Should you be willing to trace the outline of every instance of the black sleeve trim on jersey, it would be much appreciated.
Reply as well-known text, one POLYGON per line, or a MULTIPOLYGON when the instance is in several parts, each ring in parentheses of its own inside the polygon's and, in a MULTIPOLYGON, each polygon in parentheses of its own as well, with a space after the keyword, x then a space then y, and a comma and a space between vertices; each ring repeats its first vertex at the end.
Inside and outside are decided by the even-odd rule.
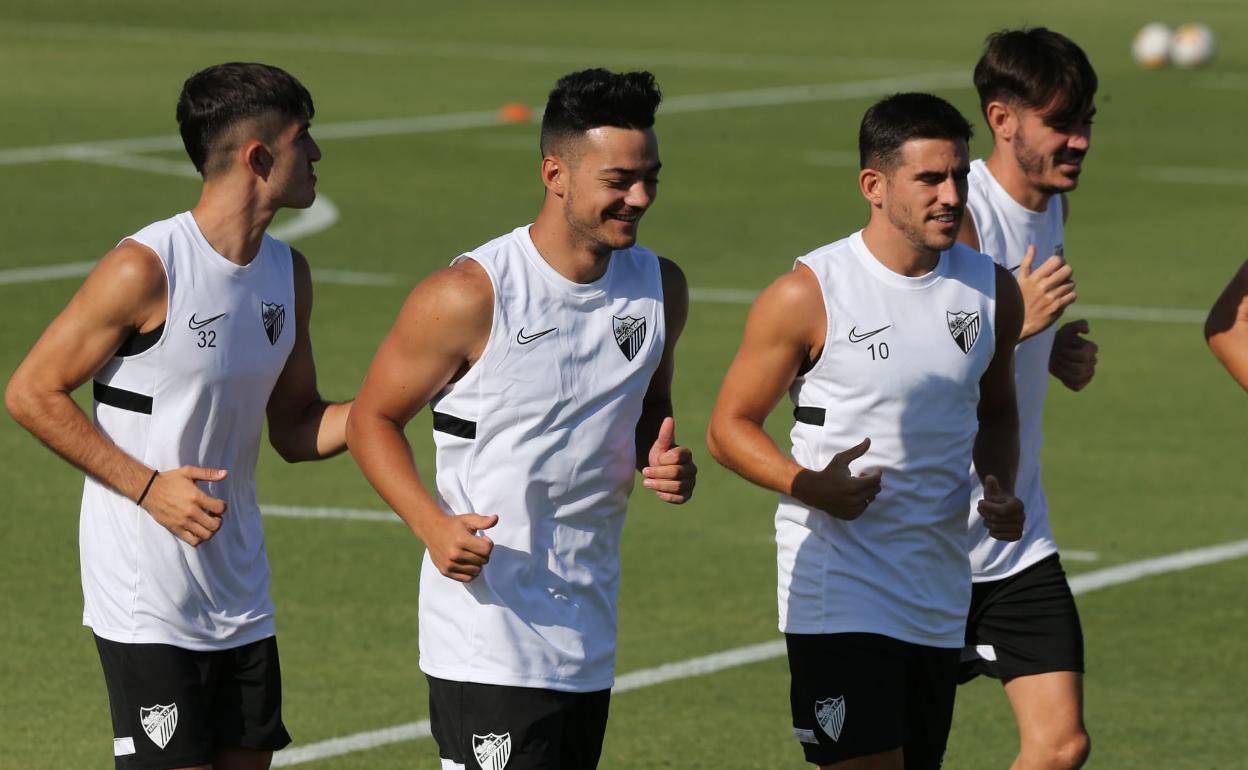
POLYGON ((159 340, 166 325, 162 322, 159 326, 145 333, 136 332, 130 335, 115 352, 115 357, 128 357, 140 354, 153 347, 159 340))
POLYGON ((151 415, 153 402, 152 397, 126 390, 112 387, 98 381, 93 381, 93 391, 94 399, 99 403, 121 409, 151 415))
POLYGON ((826 412, 825 408, 803 406, 794 407, 794 417, 799 422, 819 426, 824 426, 826 412))
POLYGON ((433 430, 446 433, 465 439, 476 439, 476 423, 465 419, 444 413, 433 411, 433 430))

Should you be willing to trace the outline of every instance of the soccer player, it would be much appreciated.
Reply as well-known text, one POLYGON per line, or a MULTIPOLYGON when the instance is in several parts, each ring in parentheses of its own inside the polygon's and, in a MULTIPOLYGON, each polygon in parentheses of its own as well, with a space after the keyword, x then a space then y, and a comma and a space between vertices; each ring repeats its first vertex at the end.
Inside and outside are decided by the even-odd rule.
POLYGON ((1205 337, 1210 348, 1240 385, 1248 391, 1248 260, 1241 267, 1210 310, 1205 326, 1205 337))
POLYGON ((192 210, 147 226, 106 254, 17 369, 6 390, 6 405, 15 418, 51 449, 86 473, 79 525, 85 624, 93 630, 110 698, 116 768, 248 770, 269 767, 272 752, 290 743, 281 715, 281 688, 270 579, 254 483, 262 423, 267 415, 271 444, 287 462, 320 459, 343 450, 349 404, 329 404, 319 396, 309 335, 312 286, 306 258, 264 232, 279 208, 308 208, 316 197, 313 165, 322 156, 308 129, 315 108, 308 92, 292 75, 268 65, 231 63, 206 68, 185 81, 176 113, 186 150, 203 178, 202 196, 192 210), (94 423, 79 409, 69 394, 89 379, 93 379, 94 423))
POLYGON ((428 677, 432 728, 445 768, 591 769, 599 760, 614 675, 620 535, 634 473, 641 470, 645 485, 667 503, 684 503, 692 492, 696 470, 689 450, 675 444, 671 396, 675 344, 687 317, 686 279, 675 264, 636 244, 639 221, 655 200, 660 166, 653 119, 661 97, 651 73, 590 69, 562 77, 548 97, 541 130, 543 202, 536 219, 465 254, 415 286, 371 366, 348 425, 352 454, 379 493, 426 546, 419 593, 420 667, 428 677), (436 500, 422 485, 403 431, 412 415, 430 404, 436 448, 436 500))
POLYGON ((971 127, 954 106, 932 95, 908 93, 888 97, 867 110, 859 131, 860 191, 869 204, 869 221, 861 231, 809 253, 761 294, 750 312, 741 346, 724 382, 709 425, 708 442, 715 459, 747 479, 782 494, 776 514, 780 627, 788 642, 793 728, 808 761, 824 768, 913 770, 940 767, 950 726, 970 583, 963 520, 972 489, 965 471, 974 456, 989 493, 980 506, 992 537, 1016 540, 1023 526, 1023 506, 1011 493, 1019 448, 1011 363, 1023 312, 1017 285, 1007 271, 955 240, 965 203, 971 127), (781 451, 762 426, 786 390, 795 404, 791 457, 781 451))
POLYGON ((1007 543, 987 536, 974 502, 983 493, 977 488, 969 511, 968 532, 974 584, 964 655, 963 682, 981 673, 1001 680, 1017 720, 1021 749, 1014 768, 1080 768, 1091 749, 1082 714, 1083 639, 1078 614, 1054 541, 1040 471, 1043 411, 1050 374, 1072 391, 1082 390, 1094 376, 1098 346, 1083 337, 1089 330, 1087 320, 1074 320, 1057 327, 1055 321, 1076 298, 1071 266, 1064 261, 1064 223, 1069 212, 1067 194, 1076 188, 1089 146, 1097 78, 1083 51, 1067 37, 1043 28, 993 33, 973 75, 994 144, 987 160, 972 162, 967 210, 959 238, 1016 274, 1024 301, 1024 322, 1014 368, 1020 423, 1020 463, 1015 490, 1026 506, 1026 524, 1021 540, 1007 543))

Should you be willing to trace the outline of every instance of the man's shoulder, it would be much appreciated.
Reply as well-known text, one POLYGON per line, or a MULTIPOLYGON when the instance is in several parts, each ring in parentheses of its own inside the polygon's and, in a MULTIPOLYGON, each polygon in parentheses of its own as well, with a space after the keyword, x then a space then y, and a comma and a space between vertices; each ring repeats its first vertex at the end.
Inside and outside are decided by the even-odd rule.
POLYGON ((832 262, 846 258, 851 255, 861 242, 861 231, 857 231, 838 240, 823 245, 799 257, 794 261, 810 265, 825 262, 832 262))

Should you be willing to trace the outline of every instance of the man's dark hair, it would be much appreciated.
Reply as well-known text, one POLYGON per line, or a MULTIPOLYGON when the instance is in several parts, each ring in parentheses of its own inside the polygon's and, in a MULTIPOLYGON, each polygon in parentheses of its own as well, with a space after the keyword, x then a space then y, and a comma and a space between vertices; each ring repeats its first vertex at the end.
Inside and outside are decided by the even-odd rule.
POLYGON ((907 142, 916 139, 940 139, 969 141, 973 132, 971 125, 953 105, 941 98, 925 93, 900 93, 882 99, 867 110, 860 125, 859 138, 860 167, 890 172, 897 166, 899 149, 907 142))
POLYGON ((273 114, 289 120, 311 120, 315 112, 312 98, 306 88, 295 78, 280 68, 265 64, 232 62, 212 66, 195 73, 185 81, 177 105, 176 115, 185 148, 197 171, 206 176, 219 170, 214 155, 228 132, 242 121, 273 114))
POLYGON ((543 116, 541 132, 541 151, 545 154, 557 153, 561 146, 592 128, 606 126, 631 129, 646 129, 652 127, 662 96, 652 73, 645 71, 613 73, 605 69, 597 68, 572 73, 560 78, 549 95, 543 116))
POLYGON ((1044 112, 1046 121, 1056 126, 1071 124, 1084 118, 1090 110, 1098 85, 1097 76, 1083 50, 1069 38, 1043 27, 1029 29, 1005 30, 993 33, 986 40, 984 53, 974 69, 974 81, 984 114, 990 102, 1001 101, 1011 105, 1044 112))

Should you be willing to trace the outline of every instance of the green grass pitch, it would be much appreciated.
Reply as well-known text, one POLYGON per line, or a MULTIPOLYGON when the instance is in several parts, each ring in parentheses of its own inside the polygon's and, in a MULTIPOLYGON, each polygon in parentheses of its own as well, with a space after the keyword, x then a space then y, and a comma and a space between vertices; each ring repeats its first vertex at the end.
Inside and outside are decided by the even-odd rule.
MULTIPOLYGON (((176 92, 190 71, 224 60, 260 60, 286 67, 310 86, 316 100, 320 190, 339 210, 333 227, 294 240, 318 270, 392 275, 388 286, 318 282, 313 334, 323 393, 349 398, 411 284, 458 254, 532 218, 540 201, 536 125, 496 125, 367 135, 351 122, 492 111, 511 101, 539 104, 558 75, 587 66, 653 69, 670 101, 657 126, 664 166, 661 196, 642 226, 642 242, 680 262, 698 289, 757 290, 811 248, 841 237, 866 221, 850 160, 862 111, 887 89, 932 88, 975 117, 977 157, 989 146, 969 80, 983 37, 999 27, 1044 24, 1082 43, 1100 73, 1099 113, 1082 187, 1074 196, 1066 245, 1084 305, 1204 311, 1248 252, 1248 163, 1242 151, 1248 115, 1248 14, 1233 0, 1052 0, 1046 3, 661 2, 329 2, 7 0, 0 12, 0 277, 17 270, 93 260, 140 226, 194 205, 195 181, 163 171, 14 153, 21 148, 173 135, 176 92), (1154 21, 1209 23, 1219 40, 1219 58, 1205 70, 1143 72, 1129 60, 1134 30, 1154 21), (684 98, 791 86, 826 86, 823 98, 715 108, 684 98)), ((1095 382, 1081 395, 1051 389, 1044 466, 1056 533, 1064 548, 1098 553, 1098 561, 1067 561, 1072 575, 1245 537, 1245 395, 1210 358, 1193 311, 1167 322, 1091 319, 1102 362, 1095 382)), ((714 394, 742 331, 746 304, 697 300, 679 350, 676 396, 678 434, 697 454, 702 475, 695 500, 683 508, 665 506, 638 490, 626 527, 618 669, 622 674, 776 639, 771 496, 716 467, 702 441, 714 394)), ((1095 768, 1248 768, 1246 560, 1233 560, 1104 588, 1080 598, 1088 649, 1087 710, 1095 768)), ((427 718, 426 690, 416 664, 416 593, 421 545, 396 522, 269 518, 266 523, 283 657, 287 722, 298 746, 427 718)), ((6 491, 0 542, 0 769, 107 768, 111 735, 104 685, 89 633, 81 628, 76 526, 81 477, 6 419, 0 419, 0 487, 6 491)), ((803 766, 788 725, 786 664, 771 659, 615 695, 603 768, 775 768, 803 766)), ((266 448, 258 471, 262 504, 383 509, 348 457, 315 466, 287 466, 266 448)), ((998 684, 980 681, 961 689, 946 768, 1006 768, 1015 752, 1012 718, 998 684)), ((77 278, 17 283, 1 278, 0 369, 5 378, 78 284, 77 278)), ((434 743, 426 738, 309 762, 307 768, 438 768, 434 743)), ((183 159, 178 146, 132 148, 129 155, 165 168, 183 159)), ((423 470, 431 469, 429 425, 424 414, 408 429, 423 470)))

